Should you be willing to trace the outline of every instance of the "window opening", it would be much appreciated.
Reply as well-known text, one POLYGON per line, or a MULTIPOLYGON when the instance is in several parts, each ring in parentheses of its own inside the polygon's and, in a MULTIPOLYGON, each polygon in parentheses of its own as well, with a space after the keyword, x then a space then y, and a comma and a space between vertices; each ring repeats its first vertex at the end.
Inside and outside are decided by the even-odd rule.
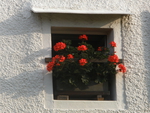
MULTIPOLYGON (((116 92, 115 83, 115 75, 110 75, 108 79, 108 82, 96 84, 90 84, 92 85, 87 88, 83 89, 77 89, 79 88, 74 89, 68 88, 64 86, 63 88, 59 83, 59 81, 54 78, 56 77, 53 77, 53 85, 54 99, 57 100, 115 100, 115 90, 116 92)), ((78 47, 78 43, 81 41, 77 38, 82 34, 72 34, 62 33, 64 34, 58 33, 52 33, 52 46, 53 46, 58 42, 62 41, 62 39, 69 40, 73 41, 72 42, 72 46, 77 47, 78 47)), ((101 35, 87 34, 88 38, 88 39, 87 43, 92 45, 96 51, 97 47, 107 47, 108 40, 108 36, 106 35, 101 35)), ((54 51, 52 51, 52 56, 55 56, 56 54, 56 52, 54 51)))

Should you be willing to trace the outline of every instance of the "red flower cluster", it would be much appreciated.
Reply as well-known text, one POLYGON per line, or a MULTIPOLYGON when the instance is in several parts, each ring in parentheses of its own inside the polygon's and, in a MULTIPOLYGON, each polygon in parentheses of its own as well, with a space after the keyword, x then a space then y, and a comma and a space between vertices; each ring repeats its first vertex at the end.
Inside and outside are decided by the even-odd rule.
POLYGON ((60 63, 56 63, 56 66, 60 66, 60 63))
POLYGON ((126 73, 124 72, 126 72, 126 68, 123 64, 119 64, 118 67, 120 68, 120 72, 126 73))
POLYGON ((68 54, 67 57, 67 59, 71 59, 75 57, 71 54, 68 54))
POLYGON ((64 62, 65 58, 64 56, 60 56, 59 61, 60 62, 64 62))
POLYGON ((87 60, 82 58, 82 59, 79 60, 79 64, 82 66, 84 66, 87 62, 87 60))
POLYGON ((50 71, 53 69, 54 65, 59 66, 60 66, 60 63, 58 62, 64 62, 65 58, 63 55, 55 55, 52 59, 52 61, 47 64, 47 70, 50 71))
POLYGON ((110 41, 110 45, 113 47, 116 47, 116 43, 113 41, 111 43, 110 41))
POLYGON ((62 55, 54 55, 56 56, 52 58, 52 61, 56 61, 63 62, 65 59, 66 58, 62 55))
POLYGON ((85 35, 80 35, 79 38, 80 39, 88 40, 88 37, 85 35))
POLYGON ((107 50, 107 48, 103 47, 98 47, 97 51, 107 50))
POLYGON ((81 51, 86 51, 88 48, 84 45, 80 45, 82 46, 78 46, 78 50, 81 51))
POLYGON ((55 44, 54 47, 53 47, 55 51, 58 51, 66 48, 66 44, 62 42, 59 42, 55 44))
POLYGON ((54 61, 55 63, 56 59, 58 59, 61 57, 59 55, 55 55, 52 59, 52 61, 54 61))
POLYGON ((53 69, 55 62, 52 61, 48 63, 47 66, 47 70, 50 71, 53 69))
POLYGON ((98 51, 102 51, 102 47, 98 47, 97 51, 98 49, 98 51))
POLYGON ((118 56, 114 54, 115 55, 112 55, 108 57, 108 61, 118 63, 119 61, 119 60, 118 56))

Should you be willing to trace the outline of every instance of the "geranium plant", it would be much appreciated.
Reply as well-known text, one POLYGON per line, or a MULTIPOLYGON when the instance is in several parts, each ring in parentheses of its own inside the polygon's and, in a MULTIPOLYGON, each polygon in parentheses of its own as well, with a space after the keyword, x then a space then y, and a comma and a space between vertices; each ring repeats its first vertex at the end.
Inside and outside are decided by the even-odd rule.
MULTIPOLYGON (((124 73, 126 72, 126 69, 124 65, 119 63, 119 59, 117 55, 115 53, 111 54, 110 53, 109 48, 103 47, 97 47, 97 49, 93 48, 92 45, 87 43, 88 37, 85 35, 80 35, 79 38, 81 41, 78 46, 79 47, 75 47, 71 45, 71 40, 62 40, 62 42, 57 42, 53 47, 53 48, 57 55, 54 56, 51 61, 47 65, 47 70, 49 71, 53 71, 53 77, 60 82, 62 83, 60 84, 65 84, 69 86, 76 87, 80 88, 85 86, 89 84, 94 81, 96 83, 101 83, 107 81, 110 75, 115 75, 118 71, 116 71, 116 66, 120 67, 119 68, 119 71, 124 73)), ((116 47, 116 43, 114 42, 110 42, 111 47, 116 47)))

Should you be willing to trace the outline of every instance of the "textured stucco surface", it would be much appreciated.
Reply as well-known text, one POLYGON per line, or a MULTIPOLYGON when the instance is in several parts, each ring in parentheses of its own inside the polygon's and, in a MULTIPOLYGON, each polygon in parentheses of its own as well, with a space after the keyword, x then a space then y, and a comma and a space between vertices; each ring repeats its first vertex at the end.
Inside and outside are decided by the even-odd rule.
POLYGON ((66 113, 130 113, 150 113, 150 31, 150 4, 149 0, 114 0, 116 1, 108 0, 53 0, 1 0, 0 5, 0 113, 66 113), (125 83, 125 91, 126 105, 125 109, 117 110, 97 110, 99 109, 91 110, 68 110, 70 109, 62 110, 48 110, 44 108, 44 104, 43 79, 43 68, 44 70, 43 55, 42 34, 41 19, 38 14, 33 14, 30 10, 32 6, 37 7, 41 7, 56 9, 67 9, 90 10, 107 10, 111 11, 116 10, 125 11, 129 11, 133 14, 130 16, 123 17, 122 22, 122 34, 123 54, 124 62, 128 70, 126 74, 125 83))
POLYGON ((125 1, 123 0, 114 0, 116 1, 108 0, 62 0, 64 1, 60 0, 39 0, 37 3, 37 0, 32 0, 33 4, 32 6, 40 8, 53 9, 64 9, 81 10, 101 10, 105 11, 107 10, 112 11, 114 10, 127 11, 129 10, 125 1))

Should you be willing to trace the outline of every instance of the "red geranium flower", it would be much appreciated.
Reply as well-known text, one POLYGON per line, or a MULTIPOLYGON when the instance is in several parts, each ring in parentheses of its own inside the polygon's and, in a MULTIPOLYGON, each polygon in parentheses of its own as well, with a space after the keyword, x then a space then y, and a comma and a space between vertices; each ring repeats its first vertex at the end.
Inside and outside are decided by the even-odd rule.
POLYGON ((84 66, 87 62, 87 60, 82 58, 82 59, 79 60, 79 64, 82 66, 84 66))
POLYGON ((126 72, 126 68, 123 64, 119 64, 118 67, 119 67, 121 72, 125 73, 126 72))
POLYGON ((110 43, 112 47, 116 47, 116 43, 113 41, 111 42, 110 43))
POLYGON ((56 63, 56 66, 60 66, 60 63, 56 63))
POLYGON ((52 58, 53 59, 51 60, 55 62, 56 60, 60 62, 63 62, 65 59, 66 58, 62 55, 56 55, 52 58))
POLYGON ((55 44, 54 47, 53 47, 55 51, 58 51, 66 48, 66 44, 62 42, 59 42, 55 44))
POLYGON ((82 46, 78 46, 78 50, 81 51, 86 51, 88 48, 84 45, 80 45, 82 46))
POLYGON ((58 55, 54 55, 56 56, 52 57, 52 61, 54 62, 58 59, 59 59, 60 56, 58 55))
POLYGON ((88 37, 85 35, 80 35, 79 38, 80 39, 88 40, 88 37))
POLYGON ((65 58, 63 55, 61 57, 60 55, 59 62, 64 62, 65 58))
POLYGON ((71 54, 68 54, 67 57, 67 59, 71 59, 75 57, 71 54))
POLYGON ((60 58, 60 55, 54 55, 56 56, 53 58, 58 59, 60 58))
POLYGON ((108 57, 108 61, 113 62, 114 62, 118 63, 119 61, 119 60, 118 56, 114 54, 115 55, 112 55, 108 57))
POLYGON ((97 51, 98 49, 98 51, 102 51, 102 47, 98 47, 97 51))
POLYGON ((47 65, 47 70, 50 71, 53 69, 55 62, 51 61, 53 62, 49 62, 47 65))

